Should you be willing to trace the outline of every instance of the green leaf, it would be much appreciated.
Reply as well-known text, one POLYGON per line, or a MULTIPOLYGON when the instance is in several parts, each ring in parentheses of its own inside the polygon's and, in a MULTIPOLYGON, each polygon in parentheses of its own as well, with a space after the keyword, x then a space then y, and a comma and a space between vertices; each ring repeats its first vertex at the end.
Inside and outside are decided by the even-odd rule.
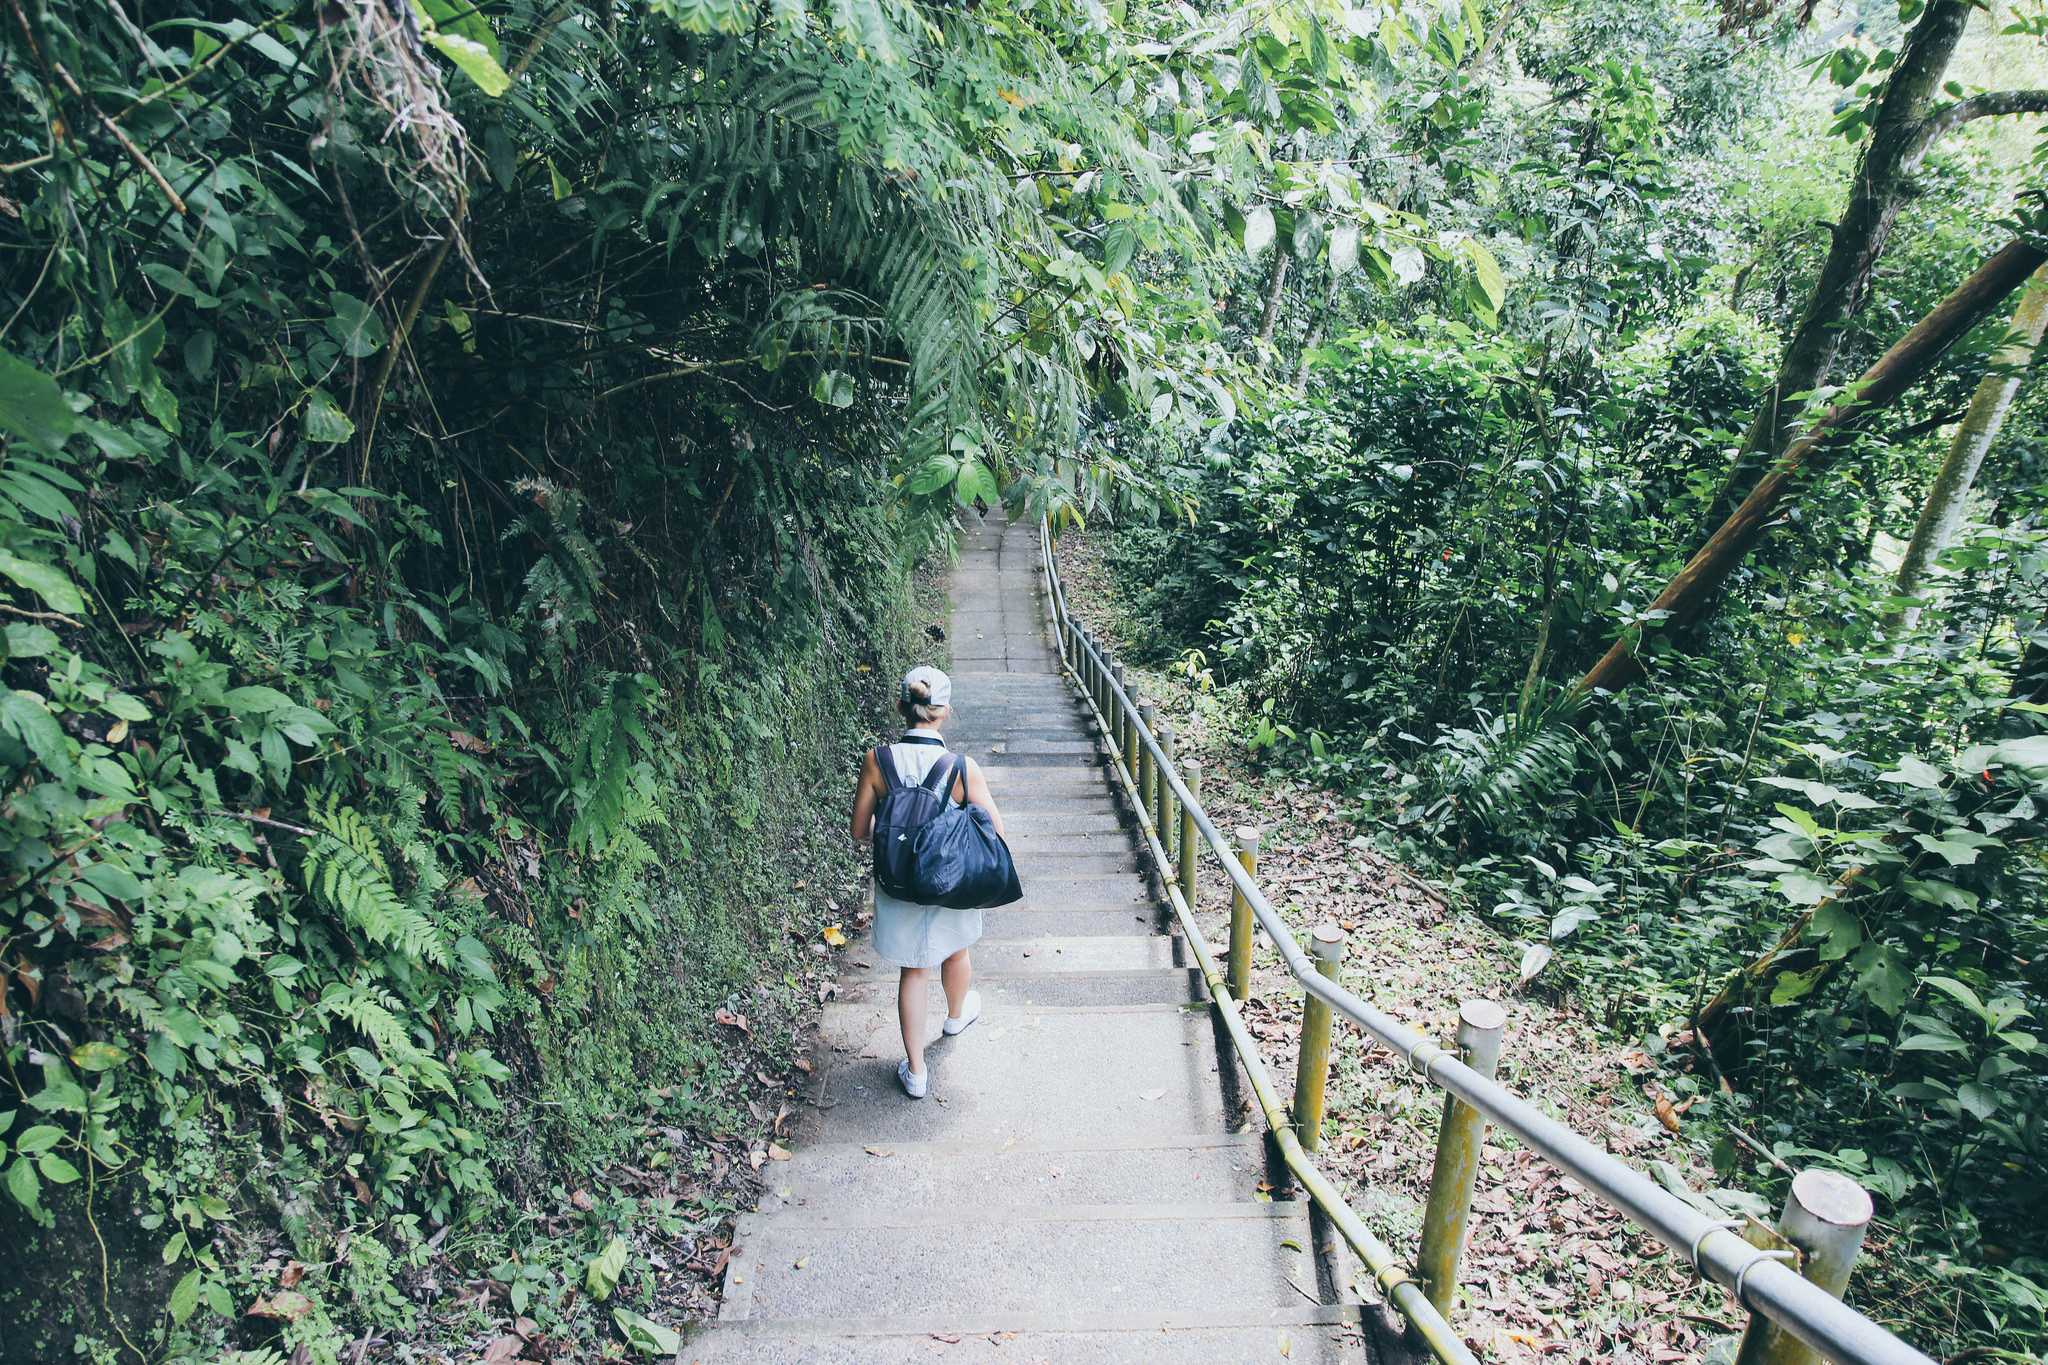
POLYGON ((152 719, 152 714, 147 705, 137 698, 126 693, 109 693, 101 708, 118 718, 132 723, 145 722, 152 719))
POLYGON ((201 1285, 201 1271, 196 1268, 187 1273, 172 1290, 167 1306, 174 1322, 182 1325, 195 1311, 199 1301, 201 1285))
POLYGON ((586 1276, 586 1289, 593 1300, 602 1301, 608 1298, 616 1286, 627 1265, 629 1249, 623 1238, 614 1235, 605 1247, 589 1264, 586 1276))
POLYGON ((232 710, 243 713, 260 714, 274 711, 295 705, 289 696, 273 688, 259 685, 251 685, 232 689, 225 693, 225 701, 232 710))
MULTIPOLYGON (((122 1064, 129 1055, 124 1049, 104 1041, 92 1041, 72 1049, 68 1056, 72 1064, 87 1072, 104 1072, 122 1064)), ((142 894, 141 886, 136 882, 134 895, 124 899, 140 899, 142 894)), ((100 867, 118 871, 107 864, 101 864, 100 867)), ((133 878, 129 875, 128 880, 133 883, 133 878)))
POLYGON ((307 440, 323 444, 333 444, 349 440, 355 429, 353 422, 325 390, 315 387, 306 397, 304 420, 304 433, 307 440))
POLYGON ((1472 265, 1479 285, 1496 314, 1505 303, 1505 281, 1499 265, 1487 247, 1477 237, 1466 237, 1460 244, 1460 248, 1472 265))
POLYGON ((1992 1088, 1979 1082, 1965 1082, 1957 1091, 1957 1098, 1963 1109, 1980 1120, 1988 1119, 1997 1113, 1999 1106, 1998 1094, 1992 1088))
POLYGON ((682 1340, 677 1331, 622 1308, 614 1308, 613 1319, 632 1348, 648 1356, 670 1359, 675 1358, 681 1350, 682 1340))
POLYGON ((1900 783, 1924 789, 1937 790, 1941 787, 1942 776, 1939 770, 1919 758, 1909 755, 1899 759, 1897 767, 1891 771, 1879 774, 1877 780, 1900 783))
POLYGON ((80 1179, 80 1172, 70 1162, 54 1153, 49 1153, 42 1156, 37 1163, 42 1175, 53 1183, 61 1185, 72 1183, 80 1179))
POLYGON ((1895 1050, 1899 1052, 1923 1051, 1934 1052, 1968 1052, 1968 1045, 1962 1039, 1931 1033, 1922 1033, 1913 1035, 1899 1043, 1895 1050))
POLYGON ((39 1155, 52 1149, 65 1137, 65 1130, 51 1125, 37 1125, 28 1129, 15 1142, 16 1150, 25 1155, 39 1155))
POLYGON ((74 770, 64 733, 41 699, 31 692, 13 691, 0 694, 0 726, 21 740, 44 766, 63 781, 69 781, 74 770))
POLYGON ((181 1228, 168 1240, 162 1252, 162 1262, 167 1265, 175 1263, 183 1253, 187 1244, 187 1236, 181 1228))
POLYGON ((86 608, 83 596, 65 573, 54 566, 24 559, 0 549, 0 572, 20 586, 34 592, 55 611, 72 615, 83 614, 86 608))
POLYGON ((1780 972, 1769 998, 1770 1004, 1775 1007, 1794 1002, 1811 992, 1818 983, 1821 968, 1804 973, 1780 972))
POLYGON ((387 339, 387 332, 381 319, 369 304, 345 292, 335 291, 329 295, 335 315, 324 322, 325 329, 350 357, 360 359, 373 354, 381 348, 387 339))
POLYGON ((1980 898, 1973 892, 1945 881, 1924 881, 1910 877, 1901 877, 1900 886, 1910 896, 1921 901, 1954 909, 1974 910, 1980 898))
POLYGON ((0 428, 5 428, 45 454, 57 456, 68 436, 77 428, 77 420, 56 381, 8 352, 0 351, 0 428))
POLYGON ((436 31, 422 34, 425 41, 450 60, 487 95, 495 98, 504 94, 510 88, 510 78, 487 47, 476 40, 456 34, 436 31))
POLYGON ((812 385, 811 396, 818 401, 840 409, 852 406, 856 396, 852 377, 844 372, 832 370, 820 373, 812 385))
POLYGON ((1832 884, 1802 872, 1795 872, 1779 877, 1774 886, 1791 904, 1806 906, 1817 905, 1827 898, 1832 889, 1832 884))
POLYGON ((1775 803, 1775 809, 1800 830, 1809 839, 1818 844, 1823 840, 1822 832, 1816 820, 1808 812, 1784 803, 1775 803))
POLYGON ((18 1158, 8 1172, 7 1185, 10 1194, 23 1206, 33 1210, 39 1208, 40 1181, 37 1176, 32 1161, 26 1155, 18 1158))

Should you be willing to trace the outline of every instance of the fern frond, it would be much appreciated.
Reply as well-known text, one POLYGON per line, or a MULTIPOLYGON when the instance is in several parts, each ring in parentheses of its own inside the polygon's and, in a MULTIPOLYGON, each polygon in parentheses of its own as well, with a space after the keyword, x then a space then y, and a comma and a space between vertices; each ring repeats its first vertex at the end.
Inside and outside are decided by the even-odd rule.
POLYGON ((372 942, 445 967, 450 962, 448 945, 422 899, 403 897, 393 882, 376 831, 359 812, 335 802, 313 810, 312 819, 324 832, 303 844, 302 874, 308 890, 318 902, 372 942))

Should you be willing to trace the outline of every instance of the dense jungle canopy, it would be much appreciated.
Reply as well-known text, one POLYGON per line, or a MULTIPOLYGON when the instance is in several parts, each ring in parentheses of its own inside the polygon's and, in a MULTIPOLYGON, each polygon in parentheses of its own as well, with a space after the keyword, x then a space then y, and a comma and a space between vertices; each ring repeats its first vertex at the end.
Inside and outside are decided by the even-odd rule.
POLYGON ((917 577, 976 504, 1109 526, 1135 643, 1274 767, 1343 793, 1364 841, 1438 877, 1521 953, 1529 989, 1570 995, 1659 1058, 1735 1196, 1774 1200, 1783 1176, 1727 1134, 1854 1175, 1877 1195, 1890 1268, 1873 1309, 1933 1353, 1986 1361, 2048 1345, 2048 950, 2041 837, 2048 832, 2048 394, 2029 377, 2048 311, 2040 115, 2048 111, 2048 10, 2034 1, 1480 0, 1268 4, 739 0, 4 0, 0 121, 0 861, 0 1326, 9 1360, 391 1360, 481 1282, 573 1359, 660 1348, 658 1270, 633 1237, 714 1231, 730 1212, 722 1136, 768 1129, 747 1087, 832 990, 828 944, 860 875, 836 828, 846 767, 884 718, 877 684, 931 644, 917 577), (683 1199, 579 1189, 619 1163, 702 1174, 683 1199))

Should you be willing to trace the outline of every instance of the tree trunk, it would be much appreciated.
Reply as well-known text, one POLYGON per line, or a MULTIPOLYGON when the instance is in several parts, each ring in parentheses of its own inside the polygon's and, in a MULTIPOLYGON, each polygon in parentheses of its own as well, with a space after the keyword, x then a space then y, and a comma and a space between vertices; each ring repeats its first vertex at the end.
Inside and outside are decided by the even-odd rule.
MULTIPOLYGON (((2048 257, 2048 251, 2023 238, 2009 243, 1885 353, 1837 403, 1815 419, 1763 479, 1650 606, 1651 619, 1668 628, 1686 625, 1696 618, 1727 575, 1742 562, 1775 522, 1780 502, 1789 497, 1804 474, 1826 454, 1826 443, 1896 399, 1932 369, 1949 347, 1996 310, 2048 257)), ((1617 690, 1640 674, 1632 631, 1626 631, 1576 686, 1576 691, 1617 690)))
MULTIPOLYGON (((1941 469, 1935 477, 1896 577, 1895 594, 1910 598, 1953 538, 1983 459, 2000 432, 2004 418, 2048 326, 2048 267, 2036 272, 2016 311, 2007 341, 1996 357, 1994 370, 1982 379, 1941 469)), ((1884 623, 1887 629, 1915 626, 1922 608, 1915 606, 1887 613, 1884 623)))
POLYGON ((1302 344, 1292 385, 1297 390, 1305 389, 1309 363, 1308 354, 1320 345, 1333 306, 1338 280, 1337 272, 1332 268, 1328 272, 1328 279, 1320 310, 1302 344))
POLYGON ((1836 356, 1845 324, 1859 299, 1908 192, 1908 182, 1932 140, 1927 134, 1927 111, 1941 87, 1947 65, 1965 29, 1972 7, 1966 0, 1934 0, 1916 26, 1886 86, 1871 138, 1854 179, 1848 204, 1833 231, 1833 242, 1804 312, 1784 352, 1778 374, 1761 401, 1726 480, 1716 509, 1724 513, 1742 502, 1795 435, 1801 405, 1794 397, 1824 385, 1836 356))
POLYGON ((1261 342, 1270 344, 1274 334, 1281 297, 1292 259, 1291 252, 1284 247, 1276 246, 1274 262, 1271 271, 1262 321, 1258 336, 1261 342))

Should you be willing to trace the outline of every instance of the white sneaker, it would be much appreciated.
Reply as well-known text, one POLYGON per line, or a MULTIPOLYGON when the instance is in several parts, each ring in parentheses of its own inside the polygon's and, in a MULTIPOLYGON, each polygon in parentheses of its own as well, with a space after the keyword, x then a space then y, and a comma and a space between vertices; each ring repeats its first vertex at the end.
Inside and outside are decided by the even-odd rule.
POLYGON ((942 1025, 943 1034, 950 1036, 959 1034, 978 1019, 981 1012, 981 998, 977 991, 970 990, 965 997, 962 1016, 956 1018, 949 1016, 942 1025))
POLYGON ((914 1073, 910 1070, 907 1058, 899 1062, 898 1077, 909 1097, 920 1099, 926 1097, 929 1081, 929 1071, 923 1074, 914 1073))

